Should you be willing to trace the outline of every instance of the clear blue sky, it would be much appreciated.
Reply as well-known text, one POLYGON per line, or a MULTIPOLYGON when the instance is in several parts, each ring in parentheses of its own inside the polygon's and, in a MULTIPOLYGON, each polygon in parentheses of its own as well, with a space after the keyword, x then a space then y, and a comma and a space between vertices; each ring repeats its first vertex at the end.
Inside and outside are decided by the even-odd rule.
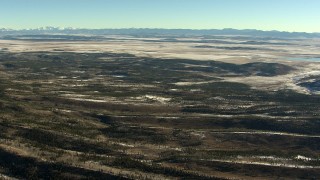
POLYGON ((41 27, 48 26, 68 27, 87 28, 184 28, 197 29, 213 29, 230 28, 292 31, 320 32, 320 0, 0 0, 0 28, 12 28, 16 29, 41 27))

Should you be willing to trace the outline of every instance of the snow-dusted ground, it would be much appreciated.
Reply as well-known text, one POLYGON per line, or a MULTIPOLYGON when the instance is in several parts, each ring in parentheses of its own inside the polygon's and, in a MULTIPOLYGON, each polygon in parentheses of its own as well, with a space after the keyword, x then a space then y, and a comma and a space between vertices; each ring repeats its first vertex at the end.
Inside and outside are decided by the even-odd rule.
POLYGON ((0 179, 3 180, 18 180, 15 178, 13 178, 0 173, 0 179))
POLYGON ((284 136, 301 137, 318 138, 320 138, 320 135, 311 135, 301 134, 289 133, 281 132, 265 131, 229 131, 231 132, 224 131, 218 132, 220 131, 211 131, 211 133, 218 134, 240 134, 263 135, 275 135, 284 136))
MULTIPOLYGON (((204 38, 200 37, 180 38, 184 42, 147 42, 144 40, 158 40, 162 38, 139 38, 123 36, 116 36, 122 41, 112 40, 108 41, 74 42, 34 42, 19 40, 0 40, 0 48, 7 48, 9 52, 42 52, 53 51, 56 49, 63 49, 67 52, 85 52, 90 53, 99 52, 130 53, 142 57, 165 58, 175 58, 201 60, 214 60, 232 63, 241 64, 251 62, 278 62, 290 65, 298 69, 289 74, 273 77, 249 76, 251 77, 221 77, 226 81, 245 83, 255 88, 273 91, 286 88, 295 90, 302 93, 312 93, 307 89, 296 84, 300 79, 312 75, 319 75, 320 62, 309 62, 290 61, 290 58, 316 57, 320 57, 320 39, 313 39, 289 40, 294 45, 279 45, 267 44, 253 45, 243 44, 239 45, 235 44, 230 45, 217 43, 199 43, 204 38), (230 46, 235 47, 239 46, 244 47, 262 49, 257 51, 243 50, 230 50, 210 48, 195 48, 195 46, 201 46, 228 47, 230 46)), ((197 84, 209 83, 211 82, 177 82, 176 85, 181 86, 197 84)), ((287 40, 269 40, 273 43, 287 43, 287 40)), ((71 87, 85 86, 85 84, 72 84, 66 85, 71 87)), ((225 41, 239 43, 239 40, 235 40, 226 38, 225 41)), ((79 74, 84 73, 83 71, 75 71, 79 74)), ((186 64, 186 66, 198 66, 194 65, 186 64)))
MULTIPOLYGON (((202 60, 216 60, 235 63, 243 63, 259 61, 260 62, 280 62, 289 62, 285 57, 298 57, 306 54, 310 57, 315 57, 319 56, 320 49, 319 44, 319 40, 313 39, 307 39, 294 41, 290 40, 293 45, 282 45, 262 44, 258 45, 242 44, 238 44, 204 43, 198 42, 204 39, 201 37, 179 38, 183 42, 147 42, 144 40, 156 40, 153 38, 115 37, 121 39, 121 41, 114 40, 102 41, 96 41, 59 42, 59 41, 47 43, 48 42, 37 42, 18 40, 0 40, 0 48, 8 48, 8 51, 15 52, 53 51, 56 49, 62 49, 67 52, 84 52, 88 53, 103 52, 126 53, 130 53, 137 56, 161 58, 176 58, 202 60), (235 51, 222 49, 229 46, 235 47, 239 46, 240 47, 256 48, 261 50, 237 50, 235 51), (196 48, 196 46, 204 46, 222 47, 221 49, 209 48, 196 48)), ((287 43, 286 39, 277 41, 269 41, 273 43, 287 43)), ((237 43, 241 43, 237 40, 233 39, 225 39, 225 41, 237 43)))
POLYGON ((300 63, 293 66, 297 69, 292 72, 288 74, 284 75, 281 75, 274 77, 250 76, 246 77, 227 77, 223 79, 226 81, 233 82, 237 82, 244 83, 249 85, 253 88, 267 90, 271 91, 275 91, 283 89, 291 89, 296 91, 302 93, 310 94, 312 92, 306 88, 298 85, 299 81, 300 80, 306 77, 309 77, 313 75, 319 75, 320 73, 320 63, 313 63, 307 62, 305 63, 300 63))
MULTIPOLYGON (((135 97, 131 97, 122 99, 118 99, 117 97, 113 97, 107 96, 100 97, 96 95, 94 96, 90 95, 78 94, 72 92, 66 91, 68 92, 62 91, 63 94, 59 95, 62 97, 66 97, 65 98, 78 101, 91 102, 104 103, 117 102, 122 104, 131 103, 142 103, 140 104, 151 103, 148 101, 154 101, 154 103, 166 104, 170 102, 171 100, 172 99, 168 97, 164 97, 153 95, 147 95, 135 97)), ((99 92, 95 92, 93 93, 97 93, 99 92)))
POLYGON ((320 169, 320 166, 311 166, 303 165, 291 164, 276 162, 260 162, 256 161, 240 160, 242 159, 236 160, 230 160, 212 159, 200 159, 203 161, 223 162, 229 163, 242 164, 262 165, 264 166, 281 167, 297 168, 300 169, 320 169))

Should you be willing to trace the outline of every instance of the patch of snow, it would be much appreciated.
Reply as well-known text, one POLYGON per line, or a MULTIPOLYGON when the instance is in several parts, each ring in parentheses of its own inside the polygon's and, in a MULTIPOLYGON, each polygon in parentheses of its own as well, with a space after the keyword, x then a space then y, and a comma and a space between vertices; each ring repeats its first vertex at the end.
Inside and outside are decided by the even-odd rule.
POLYGON ((290 159, 283 158, 272 156, 251 156, 249 157, 237 156, 238 159, 249 159, 247 158, 261 159, 274 160, 281 161, 288 160, 290 159))
POLYGON ((171 119, 179 119, 181 117, 169 116, 156 116, 156 118, 160 118, 171 119))
POLYGON ((105 100, 90 99, 82 98, 70 98, 68 99, 80 101, 95 102, 101 103, 105 102, 109 102, 105 100))
POLYGON ((74 97, 88 97, 89 95, 75 94, 64 94, 61 96, 74 97))
POLYGON ((206 137, 204 133, 201 133, 191 132, 192 135, 197 136, 198 136, 202 139, 206 137))
POLYGON ((300 169, 320 169, 320 166, 312 166, 298 165, 282 163, 278 163, 264 162, 257 162, 242 160, 230 160, 212 159, 211 160, 205 159, 199 159, 202 161, 222 162, 226 163, 243 164, 264 165, 263 166, 281 167, 297 168, 300 169))
POLYGON ((152 100, 157 101, 161 103, 166 103, 170 101, 171 99, 172 98, 167 98, 158 96, 150 95, 145 95, 145 98, 152 100))
POLYGON ((87 84, 61 84, 65 87, 82 87, 87 86, 87 84))
POLYGON ((123 75, 112 75, 112 77, 119 78, 124 78, 128 76, 123 75))
POLYGON ((223 101, 227 100, 226 99, 222 97, 218 96, 211 98, 213 99, 223 101))
POLYGON ((77 70, 76 71, 72 71, 73 73, 77 73, 81 74, 85 73, 85 71, 81 71, 77 70))
POLYGON ((314 159, 310 158, 300 155, 299 155, 295 157, 295 159, 299 160, 310 161, 314 159))
POLYGON ((316 138, 320 138, 320 135, 313 135, 297 134, 292 133, 278 132, 273 132, 261 131, 249 132, 251 131, 245 132, 246 131, 232 132, 225 132, 227 131, 223 132, 215 131, 210 133, 223 134, 249 134, 256 135, 254 134, 263 135, 276 135, 285 136, 302 137, 307 137, 316 138))
POLYGON ((62 112, 71 113, 72 111, 71 110, 61 109, 56 109, 62 112))
POLYGON ((124 147, 134 147, 136 146, 124 143, 113 143, 124 147))
POLYGON ((0 173, 0 179, 7 180, 18 180, 15 178, 13 178, 0 173))
POLYGON ((170 89, 170 91, 178 91, 178 89, 170 89))
POLYGON ((190 92, 201 92, 203 90, 199 89, 191 89, 190 92))
POLYGON ((200 82, 179 82, 173 83, 174 85, 181 86, 197 85, 206 84, 214 82, 217 82, 215 81, 204 81, 200 82))

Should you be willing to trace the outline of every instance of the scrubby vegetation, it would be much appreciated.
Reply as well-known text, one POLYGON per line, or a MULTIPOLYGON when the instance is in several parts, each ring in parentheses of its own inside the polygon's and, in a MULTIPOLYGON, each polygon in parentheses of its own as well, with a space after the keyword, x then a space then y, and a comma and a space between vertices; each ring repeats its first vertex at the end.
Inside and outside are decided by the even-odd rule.
POLYGON ((243 179, 250 178, 302 178, 310 179, 319 177, 320 130, 320 96, 312 94, 308 95, 285 89, 277 91, 266 91, 253 88, 246 84, 226 81, 223 77, 239 77, 256 76, 271 77, 286 74, 295 70, 291 66, 275 63, 252 63, 241 65, 211 61, 199 61, 183 59, 162 59, 137 57, 129 54, 101 53, 75 53, 55 51, 51 52, 17 53, 0 52, 0 134, 0 173, 17 178, 40 179, 60 178, 65 179, 111 179, 115 178, 150 179, 178 178, 185 179, 222 179, 232 177, 243 179))

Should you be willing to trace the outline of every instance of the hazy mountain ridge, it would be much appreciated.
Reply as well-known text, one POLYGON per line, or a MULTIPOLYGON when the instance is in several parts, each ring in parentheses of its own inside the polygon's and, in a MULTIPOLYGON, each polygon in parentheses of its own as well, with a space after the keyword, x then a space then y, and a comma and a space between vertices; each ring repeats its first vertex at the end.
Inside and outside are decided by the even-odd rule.
POLYGON ((136 28, 114 29, 85 29, 69 28, 47 27, 40 27, 42 28, 16 30, 12 29, 0 28, 0 35, 15 35, 38 34, 46 34, 50 33, 50 34, 54 33, 63 34, 79 34, 102 35, 144 35, 142 36, 149 35, 182 35, 180 36, 187 35, 229 35, 252 36, 262 37, 291 38, 320 38, 320 33, 293 32, 277 31, 265 31, 253 29, 249 29, 241 30, 228 28, 224 29, 209 29, 205 30, 189 29, 166 29, 136 28))

